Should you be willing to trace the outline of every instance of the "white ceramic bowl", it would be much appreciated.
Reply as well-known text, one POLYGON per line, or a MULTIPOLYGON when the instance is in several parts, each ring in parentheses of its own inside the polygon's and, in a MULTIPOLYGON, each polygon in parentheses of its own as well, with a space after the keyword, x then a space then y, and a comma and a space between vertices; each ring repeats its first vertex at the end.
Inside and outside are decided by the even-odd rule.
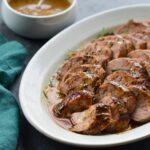
POLYGON ((48 38, 74 22, 76 17, 76 5, 77 1, 75 0, 69 0, 71 4, 69 8, 59 13, 53 15, 45 16, 36 16, 26 15, 17 11, 10 6, 8 2, 10 1, 8 0, 3 0, 2 3, 2 17, 5 23, 11 30, 20 35, 25 37, 37 39, 48 38))
POLYGON ((70 144, 78 146, 91 147, 99 147, 119 145, 124 144, 143 139, 150 136, 150 123, 147 123, 129 131, 117 134, 104 135, 94 136, 90 136, 77 134, 66 130, 58 126, 52 119, 49 115, 43 104, 42 95, 42 90, 44 86, 48 83, 49 76, 52 75, 62 62, 67 51, 80 44, 88 38, 99 32, 103 28, 109 28, 121 24, 126 23, 129 19, 133 19, 137 21, 150 20, 150 5, 146 4, 147 5, 140 5, 128 6, 111 10, 106 11, 95 15, 77 23, 57 35, 41 48, 32 59, 28 65, 25 71, 21 81, 19 97, 20 97, 20 103, 24 114, 27 119, 35 128, 48 137, 64 143, 70 144))

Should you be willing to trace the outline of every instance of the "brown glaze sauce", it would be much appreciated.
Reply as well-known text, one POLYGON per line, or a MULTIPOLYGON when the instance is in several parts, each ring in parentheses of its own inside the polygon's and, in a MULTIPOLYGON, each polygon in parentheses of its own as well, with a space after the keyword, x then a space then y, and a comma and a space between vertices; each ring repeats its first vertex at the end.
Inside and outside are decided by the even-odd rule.
POLYGON ((46 16, 56 14, 63 11, 68 8, 71 4, 68 0, 45 0, 43 4, 42 4, 40 8, 37 7, 37 5, 39 1, 40 0, 10 0, 9 3, 12 8, 22 13, 27 15, 40 16, 46 16))

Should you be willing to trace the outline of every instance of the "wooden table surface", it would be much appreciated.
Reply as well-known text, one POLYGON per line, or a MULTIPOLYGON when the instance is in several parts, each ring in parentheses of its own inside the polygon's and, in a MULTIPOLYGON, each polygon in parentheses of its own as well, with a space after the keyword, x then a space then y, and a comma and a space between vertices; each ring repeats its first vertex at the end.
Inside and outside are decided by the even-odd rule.
MULTIPOLYGON (((58 150, 62 149, 67 150, 75 150, 78 148, 71 146, 65 145, 54 141, 45 137, 44 135, 40 134, 37 130, 32 127, 24 117, 22 114, 20 128, 21 128, 20 132, 20 136, 18 144, 18 150, 58 150)), ((150 3, 150 0, 78 0, 78 14, 77 21, 82 19, 93 14, 112 8, 118 7, 121 6, 135 4, 146 3, 150 3)), ((16 40, 20 42, 28 49, 29 53, 29 55, 26 61, 26 65, 28 62, 36 52, 46 41, 47 40, 32 40, 21 37, 15 34, 6 27, 3 23, 1 17, 0 18, 0 32, 4 34, 9 40, 16 40)), ((133 149, 140 150, 150 150, 150 138, 149 138, 142 141, 135 143, 127 145, 116 147, 110 148, 106 148, 109 150, 113 149, 114 150, 135 150, 133 149)), ((11 88, 12 91, 15 95, 18 100, 18 92, 21 76, 20 76, 11 88)))

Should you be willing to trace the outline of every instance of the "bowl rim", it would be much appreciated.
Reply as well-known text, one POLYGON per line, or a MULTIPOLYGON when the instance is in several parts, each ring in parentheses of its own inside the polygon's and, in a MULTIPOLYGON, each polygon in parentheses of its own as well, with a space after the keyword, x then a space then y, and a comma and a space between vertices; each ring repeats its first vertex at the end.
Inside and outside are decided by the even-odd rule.
MULTIPOLYGON (((147 137, 150 137, 150 133, 148 133, 139 137, 133 138, 127 140, 123 140, 119 142, 114 143, 110 143, 106 145, 105 143, 100 145, 101 144, 90 144, 89 145, 88 140, 86 144, 85 143, 75 142, 71 142, 61 138, 58 137, 60 136, 54 136, 49 134, 38 124, 36 124, 36 121, 28 114, 24 108, 23 100, 22 102, 20 99, 20 105, 22 109, 23 113, 25 116, 25 117, 33 127, 35 127, 39 132, 43 134, 49 138, 50 138, 56 141, 70 145, 78 146, 83 147, 106 147, 122 145, 127 144, 134 142, 139 141, 147 137)), ((39 50, 33 57, 29 62, 27 67, 26 68, 22 77, 22 79, 20 85, 19 94, 19 98, 22 99, 23 93, 22 89, 23 85, 23 82, 26 72, 28 72, 29 67, 37 56, 39 56, 45 49, 49 44, 50 42, 54 41, 63 33, 67 32, 76 26, 99 15, 101 15, 112 12, 126 9, 130 8, 147 7, 149 8, 150 6, 150 4, 146 4, 142 3, 144 4, 139 4, 127 5, 120 7, 118 7, 107 10, 100 12, 81 20, 67 28, 62 31, 56 35, 40 48, 39 50)), ((82 135, 85 137, 87 137, 87 135, 82 135)), ((133 128, 132 130, 134 130, 133 128)))
POLYGON ((33 19, 42 19, 46 18, 44 19, 48 18, 48 19, 61 16, 67 13, 73 9, 76 5, 77 4, 77 0, 72 0, 71 5, 66 9, 61 12, 54 14, 50 15, 42 16, 28 15, 20 12, 14 9, 10 6, 8 2, 10 0, 3 0, 4 3, 9 10, 16 15, 20 15, 19 16, 33 19))

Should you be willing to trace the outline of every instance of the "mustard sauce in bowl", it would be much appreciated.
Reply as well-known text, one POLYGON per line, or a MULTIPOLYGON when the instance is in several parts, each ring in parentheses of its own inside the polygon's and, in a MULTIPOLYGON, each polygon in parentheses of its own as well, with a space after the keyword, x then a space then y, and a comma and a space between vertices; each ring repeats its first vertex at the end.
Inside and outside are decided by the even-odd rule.
POLYGON ((21 13, 28 15, 37 16, 46 16, 56 14, 63 11, 69 7, 70 7, 71 3, 67 0, 45 0, 39 9, 37 6, 37 5, 39 1, 40 0, 10 0, 9 3, 10 6, 14 9, 21 13))

